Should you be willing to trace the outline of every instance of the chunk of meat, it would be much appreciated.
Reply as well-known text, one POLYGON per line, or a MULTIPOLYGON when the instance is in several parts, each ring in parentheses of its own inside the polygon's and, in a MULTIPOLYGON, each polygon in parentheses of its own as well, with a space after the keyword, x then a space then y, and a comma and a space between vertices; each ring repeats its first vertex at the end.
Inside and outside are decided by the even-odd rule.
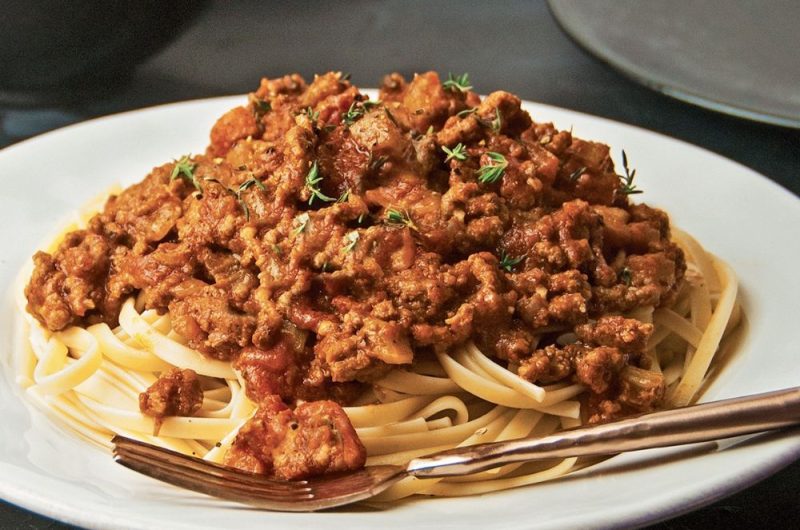
POLYGON ((40 251, 33 256, 34 266, 32 277, 25 290, 28 311, 50 330, 60 330, 72 324, 80 323, 86 317, 101 307, 103 302, 105 277, 109 266, 109 254, 111 246, 105 238, 99 235, 85 231, 76 231, 67 235, 53 256, 40 251))
POLYGON ((164 418, 170 416, 192 416, 201 408, 203 400, 203 392, 198 378, 194 370, 174 368, 161 374, 154 384, 139 395, 139 408, 142 413, 156 419, 156 434, 164 418))
POLYGON ((240 430, 225 457, 224 464, 249 472, 262 474, 284 480, 297 480, 328 473, 356 470, 362 467, 366 460, 366 451, 343 409, 332 401, 318 401, 303 403, 293 411, 276 396, 264 398, 259 405, 257 412, 240 430))
POLYGON ((577 326, 575 332, 579 339, 584 342, 602 346, 614 347, 625 353, 634 353, 638 355, 645 350, 649 338, 653 330, 653 325, 629 318, 618 316, 605 316, 600 318, 595 322, 577 326))
POLYGON ((254 111, 245 107, 240 106, 229 111, 220 118, 211 129, 210 138, 209 153, 213 156, 225 156, 232 146, 238 141, 248 137, 257 135, 259 131, 254 111))

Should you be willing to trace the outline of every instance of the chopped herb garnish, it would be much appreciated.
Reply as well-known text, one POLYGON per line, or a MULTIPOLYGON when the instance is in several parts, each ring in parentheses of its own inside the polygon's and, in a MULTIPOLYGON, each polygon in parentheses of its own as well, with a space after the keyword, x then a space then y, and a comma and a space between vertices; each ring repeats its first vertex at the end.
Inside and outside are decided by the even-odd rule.
POLYGON ((366 214, 362 213, 362 215, 361 213, 357 219, 358 224, 362 224, 362 223, 364 219, 366 214))
POLYGON ((637 189, 633 181, 636 173, 636 169, 631 170, 629 169, 627 156, 624 150, 622 150, 622 154, 623 168, 625 172, 625 176, 620 176, 623 185, 620 191, 622 194, 627 195, 643 193, 642 190, 637 189))
POLYGON ((253 103, 254 108, 256 115, 260 117, 272 110, 271 103, 265 100, 258 98, 254 98, 253 103))
POLYGON ((363 107, 356 107, 357 102, 353 101, 348 110, 342 117, 342 122, 349 126, 353 123, 365 113, 363 107))
POLYGON ((349 252, 353 251, 360 237, 359 233, 355 230, 348 233, 345 238, 348 242, 344 249, 345 253, 349 253, 349 252))
POLYGON ((484 166, 481 166, 478 171, 478 181, 482 183, 493 183, 501 179, 508 164, 508 162, 502 154, 495 152, 487 152, 486 154, 490 159, 490 163, 484 166))
POLYGON ((309 190, 311 194, 309 198, 308 204, 311 205, 316 197, 317 198, 326 202, 332 202, 336 200, 324 194, 319 188, 319 183, 323 180, 319 173, 318 163, 315 161, 312 165, 305 179, 305 185, 309 190))
POLYGON ((310 215, 306 212, 295 218, 295 226, 292 232, 292 234, 296 236, 305 231, 307 227, 310 220, 310 215))
POLYGON ((632 272, 628 267, 624 267, 619 274, 619 279, 627 286, 631 286, 632 280, 632 272))
POLYGON ((398 123, 393 115, 389 110, 388 108, 384 107, 384 110, 387 116, 390 120, 395 126, 398 126, 398 123))
POLYGON ((442 84, 443 88, 455 92, 466 92, 474 88, 469 83, 469 74, 465 73, 459 76, 455 76, 451 73, 448 73, 448 79, 442 84))
POLYGON ((525 256, 516 257, 516 258, 509 256, 503 251, 500 256, 500 267, 508 272, 513 272, 513 268, 523 260, 525 256))
POLYGON ((196 168, 196 164, 190 161, 189 156, 185 155, 175 162, 170 179, 175 180, 179 178, 183 179, 194 186, 199 193, 202 194, 203 190, 194 173, 196 168))
POLYGON ((584 165, 571 173, 569 177, 569 180, 573 182, 577 181, 579 178, 587 169, 584 165))
POLYGON ((345 73, 341 73, 340 76, 339 80, 342 81, 349 81, 351 77, 351 73, 347 72, 345 73))
POLYGON ((382 155, 378 157, 373 159, 371 154, 370 156, 370 160, 368 164, 368 169, 373 172, 377 172, 388 160, 388 156, 382 155))
POLYGON ((347 126, 351 125, 360 118, 368 111, 381 103, 380 101, 367 100, 363 102, 354 101, 350 106, 347 112, 342 117, 342 122, 347 126))
POLYGON ((259 180, 253 177, 243 182, 235 193, 236 198, 240 205, 245 215, 246 220, 249 221, 250 217, 249 209, 246 203, 242 197, 242 194, 248 189, 254 185, 263 191, 266 191, 266 188, 263 183, 259 180))
POLYGON ((445 162, 455 159, 461 161, 466 161, 468 156, 466 151, 466 147, 462 143, 458 143, 452 150, 446 146, 442 146, 442 149, 447 155, 445 162))
POLYGON ((304 113, 311 121, 315 122, 318 120, 319 116, 319 111, 315 111, 309 106, 305 109, 304 113))
POLYGON ((477 107, 473 107, 461 111, 456 114, 457 117, 462 118, 474 113, 477 112, 478 108, 477 107))
POLYGON ((336 201, 338 203, 344 203, 348 201, 349 200, 350 192, 350 188, 347 188, 339 197, 336 201))
POLYGON ((389 224, 401 226, 406 226, 411 229, 416 231, 418 228, 412 220, 407 210, 401 211, 395 208, 390 208, 386 210, 386 219, 389 224))
POLYGON ((490 123, 490 127, 495 134, 499 134, 502 127, 502 117, 500 112, 498 108, 495 108, 495 117, 490 123))

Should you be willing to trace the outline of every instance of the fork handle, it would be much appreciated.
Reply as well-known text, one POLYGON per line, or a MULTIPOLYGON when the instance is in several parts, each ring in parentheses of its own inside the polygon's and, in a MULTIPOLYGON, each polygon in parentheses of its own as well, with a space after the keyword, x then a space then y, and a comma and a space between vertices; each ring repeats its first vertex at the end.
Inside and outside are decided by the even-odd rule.
POLYGON ((488 443, 445 451, 411 460, 406 469, 409 474, 419 477, 442 477, 472 474, 506 464, 556 458, 608 455, 637 450, 686 444, 720 439, 775 429, 800 424, 800 386, 782 390, 652 413, 615 422, 578 428, 535 439, 527 438, 509 441, 488 443))

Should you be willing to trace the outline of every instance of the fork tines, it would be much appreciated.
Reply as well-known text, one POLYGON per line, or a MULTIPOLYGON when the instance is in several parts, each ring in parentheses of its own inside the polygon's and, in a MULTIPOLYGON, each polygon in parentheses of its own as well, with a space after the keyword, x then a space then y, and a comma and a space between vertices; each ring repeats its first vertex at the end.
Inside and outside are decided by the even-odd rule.
POLYGON ((357 472, 300 481, 284 481, 266 478, 265 476, 244 472, 118 435, 113 438, 115 461, 138 472, 174 485, 225 499, 248 504, 265 509, 287 511, 312 511, 354 502, 372 496, 392 484, 402 476, 402 468, 391 466, 376 466, 357 472))

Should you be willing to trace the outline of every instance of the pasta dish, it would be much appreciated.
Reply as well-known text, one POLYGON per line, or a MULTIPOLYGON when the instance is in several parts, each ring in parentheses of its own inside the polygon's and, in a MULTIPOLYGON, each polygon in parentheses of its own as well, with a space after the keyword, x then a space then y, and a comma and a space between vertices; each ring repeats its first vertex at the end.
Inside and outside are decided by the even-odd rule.
MULTIPOLYGON (((482 98, 472 90, 467 74, 442 79, 435 73, 384 77, 377 100, 370 100, 339 71, 304 80, 299 74, 264 80, 246 102, 217 119, 204 154, 186 154, 153 169, 141 182, 102 194, 42 248, 22 274, 18 292, 24 324, 17 379, 37 406, 86 440, 108 448, 112 434, 121 434, 250 472, 291 480, 386 463, 402 464, 415 457, 458 446, 524 437, 691 403, 707 377, 714 356, 741 318, 736 279, 730 268, 673 225, 663 211, 632 200, 640 191, 627 153, 616 169, 608 146, 533 120, 516 96, 500 90, 482 98)), ((414 495, 467 495, 521 486, 559 477, 588 463, 574 459, 510 465, 466 477, 402 480, 379 497, 388 501, 414 495)))

